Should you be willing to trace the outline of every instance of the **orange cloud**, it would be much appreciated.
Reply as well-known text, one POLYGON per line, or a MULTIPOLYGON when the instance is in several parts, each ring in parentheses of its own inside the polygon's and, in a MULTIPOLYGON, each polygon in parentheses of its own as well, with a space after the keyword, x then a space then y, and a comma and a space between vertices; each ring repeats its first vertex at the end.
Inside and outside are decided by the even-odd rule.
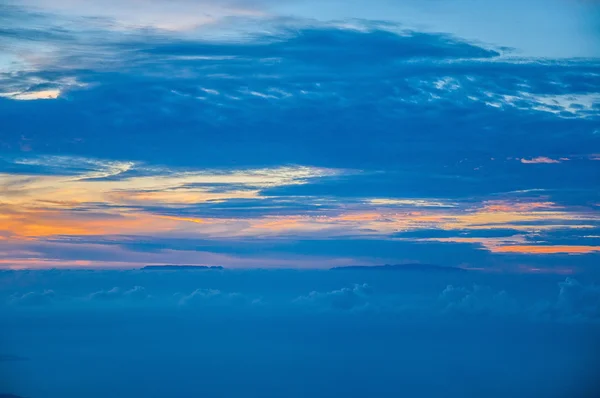
POLYGON ((528 244, 524 235, 514 235, 516 236, 498 238, 480 237, 461 237, 439 238, 423 238, 418 241, 431 241, 455 243, 465 243, 480 244, 487 250, 493 253, 537 254, 587 254, 595 252, 600 252, 600 246, 574 245, 536 245, 528 244))
POLYGON ((508 253, 531 254, 587 254, 595 252, 600 252, 600 246, 569 245, 510 245, 506 246, 499 246, 492 249, 492 252, 499 253, 508 253))
POLYGON ((5 93, 0 93, 0 97, 5 97, 18 100, 30 100, 51 99, 55 99, 59 97, 61 91, 57 89, 48 89, 50 90, 30 91, 19 92, 5 93))
POLYGON ((336 220, 343 221, 366 222, 364 221, 374 221, 379 219, 382 218, 382 214, 373 212, 371 213, 352 213, 338 217, 337 216, 336 220))
MULTIPOLYGON (((83 171, 78 175, 18 175, 0 174, 0 238, 3 242, 32 240, 59 235, 127 235, 237 238, 242 237, 310 236, 314 237, 359 236, 379 237, 389 239, 397 232, 433 229, 451 231, 488 230, 509 228, 520 231, 520 235, 501 238, 496 237, 480 238, 467 237, 420 239, 432 241, 479 244, 493 253, 528 253, 532 254, 585 253, 600 251, 594 246, 548 246, 534 245, 524 237, 541 230, 591 228, 600 221, 597 211, 561 207, 549 201, 502 200, 486 201, 478 204, 454 203, 438 200, 389 198, 365 199, 330 210, 276 216, 270 215, 254 217, 204 217, 168 215, 151 212, 154 207, 174 209, 193 204, 238 199, 267 199, 260 192, 265 188, 306 183, 310 179, 338 174, 342 171, 305 167, 288 167, 231 171, 175 171, 146 167, 142 173, 129 173, 138 166, 131 162, 111 162, 83 159, 76 162, 83 171), (137 205, 146 206, 147 211, 139 211, 137 205), (102 209, 88 212, 89 207, 102 209)), ((36 162, 71 165, 74 160, 67 158, 52 158, 39 160, 22 160, 22 164, 39 166, 36 162)), ((320 198, 306 198, 316 203, 320 198)))
POLYGON ((207 190, 197 189, 173 189, 162 191, 127 191, 109 192, 106 196, 111 202, 123 204, 154 204, 158 203, 171 204, 192 204, 208 202, 220 202, 232 199, 257 199, 266 198, 260 196, 258 190, 233 190, 225 192, 211 192, 207 190))
POLYGON ((4 212, 0 214, 0 231, 6 231, 14 237, 44 237, 56 235, 91 235, 114 234, 123 234, 166 231, 174 229, 177 225, 176 221, 165 220, 155 216, 137 213, 120 215, 107 213, 98 213, 94 214, 51 210, 27 209, 6 212, 7 208, 3 207, 4 212))
POLYGON ((494 212, 525 212, 540 209, 555 209, 559 206, 552 202, 518 202, 514 203, 505 201, 487 201, 481 211, 494 212))

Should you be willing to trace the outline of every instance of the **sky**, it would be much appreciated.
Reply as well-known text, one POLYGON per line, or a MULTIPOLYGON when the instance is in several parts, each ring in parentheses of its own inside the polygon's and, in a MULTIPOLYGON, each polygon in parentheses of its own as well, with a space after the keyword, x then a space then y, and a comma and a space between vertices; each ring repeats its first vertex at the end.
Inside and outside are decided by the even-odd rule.
POLYGON ((333 266, 424 263, 507 272, 588 272, 600 258, 599 174, 600 146, 599 4, 594 1, 412 1, 338 2, 246 0, 210 1, 140 1, 28 0, 2 3, 0 83, 0 268, 102 267, 135 268, 150 264, 220 265, 237 268, 328 268, 333 266))
POLYGON ((600 2, 593 0, 369 0, 19 0, 0 1, 0 398, 268 397, 386 397, 593 398, 600 396, 600 268, 600 2), (223 268, 146 268, 158 265, 218 266, 223 268))

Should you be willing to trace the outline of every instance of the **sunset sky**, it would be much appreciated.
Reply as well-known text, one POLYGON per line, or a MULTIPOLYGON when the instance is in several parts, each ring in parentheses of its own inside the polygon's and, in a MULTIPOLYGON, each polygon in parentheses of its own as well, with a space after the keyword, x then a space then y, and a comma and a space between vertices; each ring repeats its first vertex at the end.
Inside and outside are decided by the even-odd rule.
POLYGON ((600 0, 0 0, 0 398, 600 398, 600 0))
POLYGON ((503 2, 411 0, 344 1, 199 0, 145 1, 24 0, 0 5, 0 268, 107 267, 135 268, 150 264, 191 264, 246 268, 328 268, 332 266, 423 263, 505 272, 575 273, 600 265, 600 3, 582 0, 510 1, 503 2))

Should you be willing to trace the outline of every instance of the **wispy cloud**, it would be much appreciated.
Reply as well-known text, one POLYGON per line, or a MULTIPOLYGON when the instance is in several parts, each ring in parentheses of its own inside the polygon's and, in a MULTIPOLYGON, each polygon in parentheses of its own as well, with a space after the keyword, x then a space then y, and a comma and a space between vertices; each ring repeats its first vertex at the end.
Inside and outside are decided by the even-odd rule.
MULTIPOLYGON (((597 62, 593 59, 561 60, 517 58, 506 48, 475 42, 447 34, 415 29, 390 21, 308 19, 300 16, 282 18, 273 2, 235 1, 216 4, 178 1, 166 8, 162 2, 152 1, 139 13, 135 1, 104 8, 79 1, 48 4, 32 1, 25 6, 4 6, 2 44, 10 51, 2 58, 0 119, 4 122, 0 144, 5 154, 0 161, 0 243, 4 250, 3 263, 28 264, 125 264, 182 261, 193 263, 220 261, 229 264, 304 264, 342 262, 362 264, 431 258, 434 246, 439 253, 459 251, 465 262, 506 260, 519 252, 547 258, 560 256, 567 246, 594 247, 595 241, 582 242, 581 230, 592 231, 598 224, 597 172, 590 164, 598 150, 597 62), (214 242, 205 250, 190 244, 190 240, 214 242), (107 253, 115 246, 120 247, 120 259, 107 253)), ((574 261, 584 262, 597 254, 588 250, 574 261)))
POLYGON ((32 91, 24 92, 0 93, 0 96, 12 99, 21 100, 28 100, 51 99, 56 99, 60 94, 60 90, 56 89, 51 89, 49 90, 32 91))
MULTIPOLYGON (((312 195, 296 198, 285 195, 264 195, 271 188, 315 183, 332 178, 350 178, 359 171, 295 166, 261 169, 185 170, 133 162, 59 157, 14 159, 11 164, 16 173, 2 175, 2 236, 4 244, 23 248, 23 254, 15 252, 2 259, 4 263, 21 267, 38 261, 42 266, 49 260, 60 263, 60 257, 49 258, 45 252, 61 247, 67 264, 83 266, 97 264, 92 254, 96 249, 60 237, 131 236, 213 239, 229 239, 234 246, 246 239, 282 239, 288 242, 308 238, 320 240, 363 238, 394 241, 468 244, 497 253, 548 254, 597 252, 597 246, 571 245, 528 239, 543 231, 576 231, 597 228, 600 218, 593 210, 560 206, 553 202, 509 199, 479 202, 438 199, 368 198, 351 201, 312 195), (69 258, 67 247, 79 250, 77 258, 69 258), (42 249, 35 248, 36 242, 44 243, 42 249), (469 233, 484 234, 479 236, 464 236, 469 233), (237 212, 232 212, 236 205, 241 206, 237 212), (447 233, 440 236, 436 231, 447 233)), ((185 263, 204 264, 214 261, 227 264, 254 264, 261 259, 229 259, 209 252, 199 253, 183 248, 172 250, 167 244, 160 255, 124 251, 118 258, 110 259, 103 254, 105 264, 131 264, 181 261, 185 263)), ((278 261, 282 264, 300 260, 287 260, 281 255, 274 259, 262 259, 266 263, 278 261)), ((98 241, 93 245, 103 253, 106 242, 98 241)), ((127 243, 127 239, 118 237, 116 242, 127 243)), ((329 260, 319 259, 320 264, 330 264, 329 260)))
POLYGON ((566 245, 547 245, 549 246, 541 245, 505 245, 507 246, 498 247, 492 250, 499 253, 513 253, 536 254, 554 254, 558 253, 571 254, 583 254, 596 252, 600 251, 600 246, 566 245))
POLYGON ((541 157, 536 157, 529 159, 522 158, 520 161, 525 164, 556 164, 560 163, 565 160, 570 160, 565 158, 557 159, 553 159, 548 157, 540 156, 541 157))

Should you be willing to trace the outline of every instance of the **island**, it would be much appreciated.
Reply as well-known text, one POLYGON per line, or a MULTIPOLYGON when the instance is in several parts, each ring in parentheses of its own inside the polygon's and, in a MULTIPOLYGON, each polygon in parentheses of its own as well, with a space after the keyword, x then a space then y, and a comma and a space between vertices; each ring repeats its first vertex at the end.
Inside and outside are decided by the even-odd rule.
POLYGON ((147 271, 176 270, 220 270, 225 269, 221 266, 215 266, 193 265, 148 265, 141 268, 141 270, 147 271))
POLYGON ((331 268, 332 271, 412 271, 423 272, 421 271, 432 272, 457 273, 467 272, 467 269, 450 266, 444 266, 428 264, 414 263, 410 263, 408 264, 385 265, 365 266, 340 266, 331 268))

